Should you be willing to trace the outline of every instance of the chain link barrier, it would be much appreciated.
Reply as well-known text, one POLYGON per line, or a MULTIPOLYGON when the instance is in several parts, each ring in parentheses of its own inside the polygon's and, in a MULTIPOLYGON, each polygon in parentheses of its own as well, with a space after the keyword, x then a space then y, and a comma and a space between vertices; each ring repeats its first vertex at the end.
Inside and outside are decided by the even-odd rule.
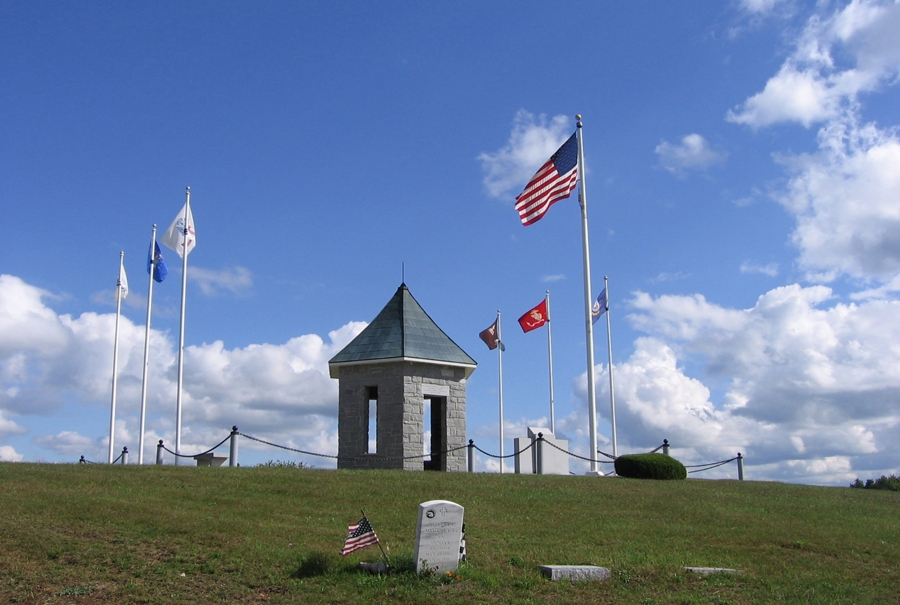
POLYGON ((178 457, 183 458, 193 458, 199 456, 203 456, 211 453, 231 438, 230 434, 215 446, 203 452, 196 454, 179 454, 171 450, 164 445, 162 441, 160 441, 160 445, 162 449, 178 457))
MULTIPOLYGON (((263 444, 289 451, 306 455, 314 456, 342 461, 361 461, 372 460, 373 456, 346 456, 330 455, 307 451, 266 441, 262 439, 243 433, 237 432, 238 435, 263 444)), ((434 459, 435 456, 443 456, 460 450, 469 446, 464 445, 441 452, 435 452, 419 454, 402 457, 388 457, 378 456, 376 460, 383 461, 401 461, 415 459, 423 459, 427 458, 434 459)))
POLYGON ((499 459, 507 459, 521 454, 527 451, 533 447, 534 441, 522 450, 506 455, 502 456, 494 454, 489 453, 483 450, 470 441, 471 444, 474 449, 489 457, 499 459))
MULTIPOLYGON (((512 458, 523 454, 534 447, 536 443, 540 441, 573 458, 588 462, 594 462, 594 460, 571 452, 543 438, 542 433, 523 449, 503 456, 488 452, 475 445, 471 439, 468 445, 463 445, 440 452, 399 457, 347 456, 331 455, 303 450, 275 443, 244 433, 237 431, 235 426, 235 430, 216 445, 204 452, 197 454, 179 454, 166 447, 160 439, 159 446, 168 453, 181 458, 194 458, 212 453, 235 435, 243 437, 261 444, 299 454, 341 461, 366 461, 376 459, 380 461, 402 461, 414 459, 433 459, 437 456, 445 456, 454 452, 470 447, 488 457, 500 460, 512 458)), ((741 459, 739 455, 726 460, 702 464, 685 466, 689 473, 697 473, 707 471, 741 459)), ((616 457, 597 449, 597 453, 609 458, 609 460, 595 460, 601 464, 614 464, 616 457)), ((671 447, 667 439, 664 443, 649 452, 654 453, 661 449, 671 447)), ((82 455, 78 463, 82 464, 101 464, 88 460, 82 455)), ((112 464, 119 462, 125 454, 125 450, 114 460, 112 464)))
POLYGON ((692 473, 701 472, 719 467, 732 462, 738 460, 738 457, 733 457, 733 458, 726 460, 711 463, 695 465, 687 465, 684 467, 688 469, 693 468, 698 470, 689 470, 688 473, 692 473))
MULTIPOLYGON (((584 457, 568 451, 545 439, 540 435, 537 440, 541 440, 546 444, 551 446, 564 453, 570 456, 584 461, 593 462, 594 460, 590 458, 584 457)), ((597 462, 603 464, 611 464, 613 461, 602 461, 598 460, 597 462)))

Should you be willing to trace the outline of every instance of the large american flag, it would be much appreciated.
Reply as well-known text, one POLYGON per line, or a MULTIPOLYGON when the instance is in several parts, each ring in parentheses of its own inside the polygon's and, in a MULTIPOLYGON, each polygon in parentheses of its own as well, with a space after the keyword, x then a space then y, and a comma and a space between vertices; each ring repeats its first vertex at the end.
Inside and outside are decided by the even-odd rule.
POLYGON ((522 193, 516 198, 517 202, 515 207, 519 214, 522 224, 526 226, 530 225, 542 218, 552 204, 568 197, 577 184, 578 176, 578 149, 576 132, 570 137, 535 174, 522 193))
POLYGON ((348 535, 341 553, 342 557, 354 551, 379 542, 378 538, 366 516, 364 516, 358 523, 349 525, 348 530, 348 535))

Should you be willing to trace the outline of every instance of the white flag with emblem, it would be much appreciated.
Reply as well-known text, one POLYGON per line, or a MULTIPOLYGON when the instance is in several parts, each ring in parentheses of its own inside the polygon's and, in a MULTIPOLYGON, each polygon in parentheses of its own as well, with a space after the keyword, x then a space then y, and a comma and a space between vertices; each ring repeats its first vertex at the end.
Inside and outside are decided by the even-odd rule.
POLYGON ((190 206, 186 203, 162 237, 162 243, 183 257, 185 253, 189 254, 196 245, 196 237, 193 218, 190 206))
POLYGON ((117 287, 118 295, 120 300, 124 300, 127 296, 129 291, 126 273, 123 264, 120 264, 120 270, 117 287))

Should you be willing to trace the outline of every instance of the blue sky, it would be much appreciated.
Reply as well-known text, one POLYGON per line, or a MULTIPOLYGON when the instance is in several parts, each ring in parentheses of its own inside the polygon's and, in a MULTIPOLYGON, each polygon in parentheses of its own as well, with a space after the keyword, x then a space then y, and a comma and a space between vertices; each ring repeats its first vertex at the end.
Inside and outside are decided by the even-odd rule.
MULTIPOLYGON (((487 452, 498 452, 497 357, 477 337, 502 311, 506 453, 529 426, 547 426, 549 411, 546 333, 522 333, 515 320, 551 292, 557 434, 582 456, 589 452, 580 215, 575 195, 558 203, 535 226, 522 227, 512 204, 532 174, 575 129, 574 114, 583 114, 594 293, 609 275, 619 452, 647 451, 669 438, 674 456, 691 465, 745 455, 747 478, 836 485, 898 471, 900 459, 892 442, 900 417, 900 102, 900 3, 887 1, 817 2, 746 0, 678 4, 650 2, 490 2, 380 4, 305 2, 6 3, 0 10, 0 201, 0 460, 64 462, 107 457, 118 253, 124 251, 130 289, 120 324, 116 445, 137 449, 147 281, 144 264, 153 223, 163 232, 182 206, 189 185, 198 241, 188 268, 183 450, 199 452, 225 438, 232 425, 267 440, 310 451, 336 454, 337 383, 328 377, 327 362, 381 310, 403 280, 436 323, 480 365, 468 382, 468 436, 487 452)), ((164 249, 171 275, 154 289, 145 459, 159 438, 173 444, 181 270, 175 253, 164 249)), ((601 321, 595 334, 600 450, 610 448, 607 335, 601 321)), ((243 443, 244 464, 291 458, 289 452, 243 443)), ((478 470, 497 471, 497 461, 481 456, 478 470)), ((731 464, 703 476, 735 476, 731 464)), ((329 459, 297 458, 327 468, 329 459)))

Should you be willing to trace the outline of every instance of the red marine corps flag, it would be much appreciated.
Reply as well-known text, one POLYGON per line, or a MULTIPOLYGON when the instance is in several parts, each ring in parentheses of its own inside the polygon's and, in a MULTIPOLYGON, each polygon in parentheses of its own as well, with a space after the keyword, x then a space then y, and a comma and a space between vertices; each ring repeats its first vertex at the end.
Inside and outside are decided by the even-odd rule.
POLYGON ((526 333, 541 327, 547 324, 548 352, 549 383, 550 389, 550 430, 555 436, 555 411, 553 379, 552 348, 552 340, 550 320, 550 293, 548 289, 544 300, 520 317, 518 321, 524 333, 526 333))
POLYGON ((525 333, 541 327, 550 320, 547 308, 547 301, 545 299, 518 319, 518 322, 525 333))

